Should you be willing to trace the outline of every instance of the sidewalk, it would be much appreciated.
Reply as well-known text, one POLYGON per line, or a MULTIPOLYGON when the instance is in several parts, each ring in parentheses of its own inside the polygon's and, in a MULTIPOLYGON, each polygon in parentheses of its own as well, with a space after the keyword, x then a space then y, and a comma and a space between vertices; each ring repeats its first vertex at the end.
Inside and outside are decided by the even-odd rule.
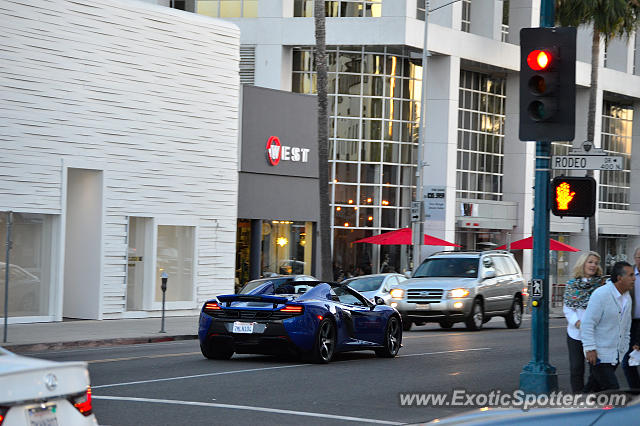
POLYGON ((189 316, 174 316, 165 318, 165 333, 160 333, 162 318, 89 320, 67 320, 60 322, 20 324, 8 324, 7 333, 7 343, 4 342, 4 324, 0 325, 0 346, 17 353, 37 352, 49 350, 58 350, 72 348, 82 348, 112 345, 131 344, 193 339, 197 339, 198 315, 189 316))

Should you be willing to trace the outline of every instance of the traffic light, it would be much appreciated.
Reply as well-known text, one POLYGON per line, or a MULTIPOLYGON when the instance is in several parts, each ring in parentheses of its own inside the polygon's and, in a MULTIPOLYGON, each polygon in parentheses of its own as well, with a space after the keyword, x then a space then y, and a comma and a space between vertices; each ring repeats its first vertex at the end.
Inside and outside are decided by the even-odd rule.
POLYGON ((553 179, 551 189, 552 205, 552 213, 557 216, 589 217, 594 215, 596 207, 596 181, 591 177, 567 177, 561 176, 553 179))
POLYGON ((572 141, 575 136, 575 76, 576 54, 576 27, 563 27, 561 28, 523 28, 520 32, 521 60, 520 65, 520 105, 519 138, 524 141, 572 141))

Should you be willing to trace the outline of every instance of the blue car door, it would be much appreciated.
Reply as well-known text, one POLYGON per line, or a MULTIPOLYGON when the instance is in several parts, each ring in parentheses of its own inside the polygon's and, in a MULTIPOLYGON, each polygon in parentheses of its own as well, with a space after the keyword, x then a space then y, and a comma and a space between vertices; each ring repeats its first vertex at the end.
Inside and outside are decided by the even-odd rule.
POLYGON ((375 343, 382 343, 382 337, 384 334, 385 323, 383 314, 372 309, 374 306, 370 303, 360 294, 346 287, 334 288, 334 290, 340 302, 340 308, 343 312, 343 317, 346 326, 350 333, 351 341, 347 344, 352 345, 367 345, 372 342, 375 343))

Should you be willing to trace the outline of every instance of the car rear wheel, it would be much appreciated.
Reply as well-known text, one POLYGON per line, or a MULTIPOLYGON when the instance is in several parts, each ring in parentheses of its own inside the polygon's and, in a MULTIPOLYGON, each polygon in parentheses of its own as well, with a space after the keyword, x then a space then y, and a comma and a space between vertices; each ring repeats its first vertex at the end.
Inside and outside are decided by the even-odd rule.
POLYGON ((380 357, 391 358, 396 356, 401 346, 402 336, 402 328, 399 319, 395 316, 390 317, 385 331, 384 344, 384 348, 375 350, 376 355, 380 357))
POLYGON ((317 337, 312 356, 312 360, 317 363, 329 363, 333 356, 335 350, 336 340, 336 331, 333 322, 329 319, 325 318, 319 324, 317 337))
POLYGON ((484 314, 482 305, 479 300, 475 300, 470 314, 465 322, 466 326, 468 330, 476 331, 481 330, 484 322, 484 314))
POLYGON ((522 315, 523 309, 522 302, 519 298, 515 298, 509 312, 505 318, 506 323, 507 327, 511 329, 515 329, 519 328, 522 322, 522 315))
POLYGON ((201 351, 204 356, 209 359, 225 360, 230 359, 234 352, 232 348, 228 346, 224 345, 213 345, 211 342, 203 344, 200 344, 201 351))

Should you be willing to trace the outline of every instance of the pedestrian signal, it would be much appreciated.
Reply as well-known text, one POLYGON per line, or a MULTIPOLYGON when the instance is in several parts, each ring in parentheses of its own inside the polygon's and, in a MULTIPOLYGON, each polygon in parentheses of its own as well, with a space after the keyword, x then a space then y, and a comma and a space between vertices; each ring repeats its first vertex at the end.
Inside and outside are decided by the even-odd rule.
POLYGON ((594 215, 596 206, 596 181, 591 177, 567 177, 561 176, 553 179, 551 187, 552 207, 552 213, 557 216, 584 217, 589 217, 594 215))

